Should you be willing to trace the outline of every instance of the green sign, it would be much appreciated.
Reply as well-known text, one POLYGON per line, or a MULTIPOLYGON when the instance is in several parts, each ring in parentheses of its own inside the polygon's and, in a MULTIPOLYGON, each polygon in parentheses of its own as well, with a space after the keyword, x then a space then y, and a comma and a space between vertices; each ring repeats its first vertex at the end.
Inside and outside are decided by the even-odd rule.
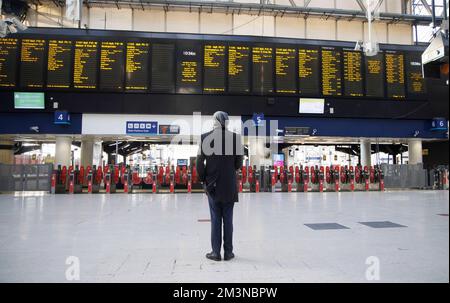
POLYGON ((31 93, 19 92, 15 92, 14 95, 14 108, 17 109, 45 109, 45 97, 44 93, 31 93))

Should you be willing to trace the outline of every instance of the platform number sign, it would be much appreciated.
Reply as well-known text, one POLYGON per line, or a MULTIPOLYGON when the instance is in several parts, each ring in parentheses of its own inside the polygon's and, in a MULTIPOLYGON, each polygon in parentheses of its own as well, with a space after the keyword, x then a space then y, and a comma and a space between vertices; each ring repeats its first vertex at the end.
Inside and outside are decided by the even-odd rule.
POLYGON ((431 123, 431 130, 440 131, 447 131, 448 129, 448 122, 446 119, 442 118, 434 118, 431 123))
POLYGON ((252 118, 253 122, 253 125, 258 127, 259 126, 264 126, 265 124, 265 118, 263 113, 254 113, 252 118))
POLYGON ((158 122, 152 121, 127 121, 126 124, 126 134, 143 135, 156 135, 158 132, 158 122))
POLYGON ((70 113, 69 113, 66 111, 55 111, 54 116, 54 124, 69 125, 71 124, 71 120, 70 113))

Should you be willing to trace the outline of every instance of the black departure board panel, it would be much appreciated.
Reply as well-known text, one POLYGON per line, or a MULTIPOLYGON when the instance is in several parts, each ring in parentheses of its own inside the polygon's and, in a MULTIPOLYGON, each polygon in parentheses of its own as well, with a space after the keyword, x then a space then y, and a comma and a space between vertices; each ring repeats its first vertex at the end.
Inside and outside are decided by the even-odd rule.
POLYGON ((126 81, 125 88, 128 90, 142 91, 146 91, 149 87, 149 66, 150 48, 150 44, 146 42, 128 42, 126 50, 126 81))
POLYGON ((425 81, 422 74, 422 69, 421 52, 410 52, 405 55, 406 69, 406 76, 407 90, 408 96, 421 95, 426 94, 426 90, 425 81))
POLYGON ((97 88, 98 62, 98 42, 94 41, 75 41, 74 58, 74 63, 73 82, 74 88, 81 89, 93 89, 97 88))
POLYGON ((229 46, 228 53, 228 91, 232 93, 249 93, 250 91, 250 51, 250 47, 246 46, 229 46))
POLYGON ((70 88, 71 84, 72 56, 72 41, 68 40, 49 40, 48 45, 47 73, 47 88, 70 88))
POLYGON ((12 88, 16 86, 17 73, 16 68, 17 64, 18 46, 18 39, 12 38, 6 38, 4 39, 0 39, 0 87, 6 88, 10 87, 12 88))
POLYGON ((265 94, 274 92, 273 85, 273 48, 269 47, 252 47, 252 91, 257 94, 265 94))
POLYGON ((294 48, 276 48, 275 53, 275 63, 276 85, 276 93, 282 93, 293 94, 297 93, 297 62, 296 57, 297 50, 294 48))
POLYGON ((364 96, 363 69, 362 71, 362 52, 358 51, 343 49, 344 81, 344 95, 346 96, 359 97, 364 96))
POLYGON ((384 97, 384 86, 385 76, 384 55, 381 51, 377 55, 373 56, 365 56, 364 61, 365 74, 365 78, 366 96, 369 97, 377 97, 381 98, 384 97))
POLYGON ((125 47, 124 42, 101 42, 100 61, 100 89, 107 90, 122 90, 124 86, 124 55, 125 47))
POLYGON ((204 68, 204 72, 203 91, 206 93, 216 93, 225 92, 226 88, 226 46, 218 44, 206 44, 204 47, 204 54, 203 52, 204 59, 203 64, 204 68))
POLYGON ((299 93, 303 95, 308 95, 315 96, 320 95, 320 54, 318 48, 298 48, 298 65, 299 93))
POLYGON ((342 96, 342 79, 341 56, 341 51, 339 48, 329 47, 322 47, 322 92, 324 96, 342 96))
POLYGON ((170 93, 175 91, 175 67, 174 63, 175 53, 175 44, 156 44, 152 44, 151 53, 151 64, 152 68, 151 79, 151 91, 158 92, 165 92, 170 93))
POLYGON ((396 98, 401 99, 405 98, 405 84, 404 61, 404 54, 400 52, 394 51, 386 51, 385 56, 386 83, 387 94, 388 98, 396 98))
POLYGON ((46 41, 41 39, 22 39, 21 51, 20 78, 20 83, 22 88, 43 88, 44 84, 44 76, 46 41))
POLYGON ((189 94, 202 92, 201 76, 202 66, 202 62, 201 49, 198 44, 184 44, 180 43, 177 48, 177 76, 176 89, 177 93, 184 93, 189 94))

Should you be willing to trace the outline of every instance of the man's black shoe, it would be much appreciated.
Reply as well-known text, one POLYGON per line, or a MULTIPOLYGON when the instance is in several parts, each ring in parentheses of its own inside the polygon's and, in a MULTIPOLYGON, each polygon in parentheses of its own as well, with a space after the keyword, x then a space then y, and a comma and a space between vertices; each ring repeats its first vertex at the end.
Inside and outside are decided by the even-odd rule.
POLYGON ((230 254, 225 254, 224 256, 224 260, 227 261, 228 261, 234 258, 236 256, 232 253, 228 253, 230 254))
POLYGON ((221 261, 221 257, 219 253, 219 255, 212 252, 211 253, 207 253, 206 255, 206 259, 207 258, 211 260, 217 261, 221 261))

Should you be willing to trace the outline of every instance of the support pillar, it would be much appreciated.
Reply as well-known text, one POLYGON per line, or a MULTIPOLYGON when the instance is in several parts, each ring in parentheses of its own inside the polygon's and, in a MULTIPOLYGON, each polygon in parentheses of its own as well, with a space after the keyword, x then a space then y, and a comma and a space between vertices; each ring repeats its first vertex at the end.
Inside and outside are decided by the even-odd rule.
POLYGON ((418 164, 422 164, 423 162, 422 149, 422 141, 420 140, 412 140, 408 142, 408 148, 409 164, 415 165, 418 164))
POLYGON ((91 168, 93 164, 94 150, 94 141, 91 139, 83 139, 81 142, 81 154, 80 165, 85 167, 91 166, 91 168))
POLYGON ((71 164, 71 152, 72 138, 67 136, 57 136, 56 138, 55 151, 55 161, 54 166, 56 169, 59 165, 69 167, 71 164))
POLYGON ((363 168, 365 166, 370 167, 371 165, 371 144, 369 140, 362 140, 360 144, 360 152, 361 164, 363 168))
POLYGON ((11 141, 7 140, 9 141, 0 141, 0 164, 14 164, 14 141, 11 141))

